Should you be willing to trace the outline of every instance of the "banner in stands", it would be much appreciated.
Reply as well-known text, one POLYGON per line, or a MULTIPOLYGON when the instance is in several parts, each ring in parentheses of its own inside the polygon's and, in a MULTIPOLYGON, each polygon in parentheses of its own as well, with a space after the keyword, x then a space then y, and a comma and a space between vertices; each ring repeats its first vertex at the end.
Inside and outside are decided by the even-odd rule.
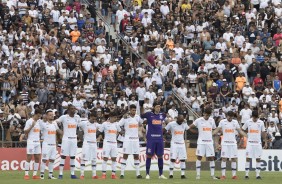
MULTIPOLYGON (((24 170, 24 166, 26 158, 26 149, 24 148, 0 148, 0 170, 24 170)), ((141 148, 140 151, 140 170, 145 170, 146 160, 146 148, 141 148)), ((164 154, 164 170, 169 170, 170 150, 171 149, 165 149, 164 154)), ((102 149, 98 149, 97 154, 97 171, 101 171, 102 167, 102 149)), ((127 163, 126 170, 135 170, 133 157, 132 155, 128 157, 127 163)), ((76 159, 76 169, 79 170, 80 168, 80 157, 82 153, 82 149, 79 148, 77 152, 76 159)), ((158 170, 157 160, 157 156, 152 158, 151 170, 158 170)), ((122 150, 120 147, 118 154, 117 160, 118 164, 117 165, 118 169, 120 169, 120 164, 122 157, 122 150)), ((55 169, 58 169, 60 162, 60 154, 59 156, 60 149, 58 149, 58 150, 55 163, 55 169)), ((179 161, 176 161, 175 167, 175 171, 180 169, 180 165, 179 161)), ((65 163, 65 170, 69 170, 69 160, 67 159, 65 163)), ((90 163, 86 163, 86 167, 85 170, 91 170, 91 163, 89 162, 90 163)), ((107 170, 111 170, 111 162, 109 159, 108 163, 108 167, 107 170)), ((33 165, 32 163, 31 166, 33 165)))
MULTIPOLYGON (((261 170, 264 171, 282 171, 282 160, 281 156, 282 154, 282 150, 263 150, 263 153, 261 159, 261 170)), ((238 150, 238 171, 245 171, 245 165, 246 161, 245 150, 238 150)), ((254 158, 251 162, 251 170, 254 171, 256 167, 256 165, 255 167, 256 162, 254 158)))

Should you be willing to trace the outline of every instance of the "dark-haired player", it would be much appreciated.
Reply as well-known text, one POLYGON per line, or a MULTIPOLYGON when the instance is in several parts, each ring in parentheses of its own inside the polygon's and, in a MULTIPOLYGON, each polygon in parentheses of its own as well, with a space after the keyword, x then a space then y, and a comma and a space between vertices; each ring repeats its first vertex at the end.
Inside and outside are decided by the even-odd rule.
POLYGON ((267 148, 267 137, 266 130, 264 124, 264 122, 259 119, 259 116, 258 111, 253 111, 252 114, 252 118, 245 122, 242 128, 244 130, 248 130, 248 135, 246 151, 246 161, 245 170, 246 172, 245 179, 249 179, 249 175, 250 163, 251 159, 256 159, 256 179, 261 179, 260 172, 261 168, 261 164, 262 146, 261 137, 264 139, 265 143, 264 148, 267 148))
POLYGON ((237 120, 233 119, 235 114, 231 111, 227 112, 227 118, 220 121, 218 126, 213 133, 213 135, 217 135, 217 134, 221 129, 223 136, 222 135, 221 146, 221 156, 222 160, 221 164, 222 174, 221 179, 226 179, 226 165, 227 159, 231 159, 232 179, 237 179, 236 173, 237 167, 238 148, 237 147, 236 134, 237 130, 242 136, 248 136, 241 129, 239 124, 237 120))
POLYGON ((81 167, 81 174, 80 178, 83 179, 84 179, 84 174, 85 164, 87 161, 91 161, 92 171, 92 179, 98 179, 98 177, 96 174, 96 166, 97 154, 97 150, 96 133, 100 125, 97 123, 96 122, 96 118, 94 113, 91 113, 90 116, 89 120, 84 121, 79 124, 79 127, 83 130, 84 134, 83 144, 82 148, 81 167))
POLYGON ((118 153, 117 144, 117 135, 121 130, 118 124, 117 119, 118 114, 115 112, 111 112, 110 114, 110 118, 106 121, 99 127, 99 131, 102 132, 104 132, 105 135, 103 143, 103 153, 102 172, 102 179, 106 179, 107 162, 109 158, 111 158, 112 164, 112 173, 111 177, 112 179, 116 179, 116 164, 117 166, 116 158, 118 153))
POLYGON ((170 174, 169 178, 172 179, 173 177, 173 172, 174 166, 176 159, 179 159, 180 161, 181 175, 181 179, 185 179, 185 170, 186 168, 185 161, 187 158, 186 145, 185 147, 184 135, 185 131, 189 129, 188 125, 186 124, 184 120, 184 117, 181 113, 179 116, 178 114, 177 120, 171 122, 165 127, 166 131, 170 131, 172 136, 171 142, 170 153, 170 174))
POLYGON ((133 105, 130 105, 130 110, 129 114, 125 115, 119 122, 119 126, 124 128, 125 134, 124 132, 123 151, 123 158, 121 162, 121 174, 120 178, 123 179, 124 177, 124 171, 126 166, 126 162, 128 157, 128 155, 133 155, 134 159, 134 163, 136 170, 136 175, 137 179, 141 179, 142 177, 140 174, 140 164, 139 157, 140 149, 138 131, 139 126, 142 126, 143 122, 139 115, 136 115, 136 105, 131 104, 133 105))
POLYGON ((147 137, 146 152, 147 157, 146 160, 146 179, 150 179, 150 175, 151 158, 156 154, 158 158, 159 176, 160 179, 167 179, 163 174, 163 156, 164 152, 163 133, 163 123, 166 117, 166 115, 165 114, 160 112, 162 106, 158 103, 154 103, 153 106, 153 112, 148 112, 142 115, 142 118, 146 118, 147 120, 147 130, 146 139, 147 137))
POLYGON ((25 165, 25 173, 24 180, 29 180, 30 161, 31 161, 33 155, 34 157, 34 167, 33 175, 32 179, 40 179, 40 177, 36 175, 39 168, 39 164, 41 151, 40 142, 40 127, 39 120, 41 117, 41 111, 39 110, 35 110, 33 117, 29 119, 26 123, 24 128, 24 132, 27 136, 27 159, 25 165))
POLYGON ((77 148, 77 125, 81 123, 80 116, 76 115, 76 107, 72 105, 69 105, 67 110, 67 114, 62 116, 56 120, 57 123, 63 125, 63 135, 61 149, 61 157, 59 171, 59 175, 58 179, 63 179, 63 171, 66 157, 68 156, 70 157, 70 161, 71 179, 77 179, 77 177, 75 174, 75 159, 77 148))
POLYGON ((213 137, 212 132, 216 127, 214 119, 210 117, 212 113, 212 109, 207 107, 204 111, 203 117, 201 117, 195 120, 189 127, 190 129, 196 127, 198 130, 199 134, 197 142, 197 148, 196 153, 197 157, 196 166, 196 170, 197 174, 196 179, 200 179, 201 161, 203 156, 206 156, 207 160, 211 161, 210 162, 211 177, 214 179, 218 179, 218 178, 214 176, 215 170, 215 166, 214 157, 215 155, 213 137))

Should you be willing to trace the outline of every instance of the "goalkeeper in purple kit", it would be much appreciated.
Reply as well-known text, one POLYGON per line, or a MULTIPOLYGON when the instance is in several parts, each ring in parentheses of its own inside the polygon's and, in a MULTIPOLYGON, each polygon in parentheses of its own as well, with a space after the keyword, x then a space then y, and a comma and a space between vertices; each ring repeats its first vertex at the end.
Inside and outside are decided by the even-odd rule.
POLYGON ((150 179, 150 175, 151 158, 156 154, 158 158, 159 176, 160 179, 167 179, 163 174, 163 156, 164 152, 163 133, 163 123, 166 117, 166 115, 165 114, 160 112, 161 106, 160 104, 154 102, 153 107, 154 107, 153 112, 148 112, 142 115, 142 118, 146 118, 147 120, 147 129, 146 138, 147 138, 146 153, 147 157, 146 162, 146 179, 150 179))

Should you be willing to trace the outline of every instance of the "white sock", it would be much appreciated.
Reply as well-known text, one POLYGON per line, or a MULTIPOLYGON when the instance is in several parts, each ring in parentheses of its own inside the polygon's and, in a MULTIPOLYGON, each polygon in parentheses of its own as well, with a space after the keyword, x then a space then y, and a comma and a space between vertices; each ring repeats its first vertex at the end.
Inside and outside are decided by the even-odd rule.
POLYGON ((72 175, 76 174, 75 173, 75 159, 70 159, 70 164, 71 168, 70 166, 71 174, 72 175))
POLYGON ((48 167, 49 173, 50 178, 52 176, 53 176, 54 163, 49 161, 48 167))
POLYGON ((261 166, 261 162, 256 162, 256 177, 260 176, 261 166))
POLYGON ((236 176, 237 166, 237 162, 231 162, 232 176, 236 176))
POLYGON ((121 175, 125 176, 124 175, 125 168, 126 166, 126 162, 127 160, 126 159, 122 159, 121 164, 121 175))
POLYGON ((47 164, 42 161, 40 167, 40 175, 44 175, 46 165, 47 164))
POLYGON ((136 169, 136 176, 139 176, 140 174, 140 161, 138 160, 134 160, 134 164, 136 169))
POLYGON ((169 175, 173 175, 173 173, 175 162, 170 162, 169 169, 169 175))
POLYGON ((25 175, 29 175, 30 165, 29 161, 28 163, 27 161, 25 164, 25 175))
POLYGON ((186 163, 184 162, 180 162, 181 174, 181 175, 185 175, 186 165, 186 163))
POLYGON ((224 161, 222 161, 221 164, 222 176, 226 176, 226 162, 224 161))
POLYGON ((37 172, 39 168, 39 163, 34 163, 34 167, 33 176, 36 176, 37 174, 37 172))
POLYGON ((116 171, 116 167, 117 163, 116 161, 112 161, 112 175, 115 175, 116 171))
POLYGON ((81 174, 81 176, 84 176, 85 164, 85 162, 82 158, 81 162, 81 166, 80 168, 81 174))
POLYGON ((200 176, 201 166, 201 161, 200 160, 196 160, 196 168, 197 176, 200 176))
POLYGON ((246 176, 249 176, 250 162, 246 162, 245 165, 245 172, 246 176))
POLYGON ((214 176, 215 170, 215 162, 214 161, 210 161, 210 166, 211 176, 214 176))
POLYGON ((60 162, 59 171, 59 175, 63 175, 63 172, 65 161, 66 160, 61 158, 60 162))
POLYGON ((96 160, 94 160, 91 162, 92 166, 92 176, 96 176, 96 160))
POLYGON ((103 159, 102 166, 102 172, 105 173, 106 173, 107 165, 107 161, 104 161, 103 159))

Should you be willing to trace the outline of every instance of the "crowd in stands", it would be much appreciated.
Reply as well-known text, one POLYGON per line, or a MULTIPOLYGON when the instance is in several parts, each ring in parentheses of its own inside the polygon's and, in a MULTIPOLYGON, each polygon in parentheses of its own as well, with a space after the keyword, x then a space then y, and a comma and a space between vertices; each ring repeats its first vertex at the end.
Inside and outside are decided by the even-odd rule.
MULTIPOLYGON (((97 121, 101 123, 107 119, 111 111, 119 111, 120 117, 128 111, 128 107, 132 104, 138 105, 138 114, 151 111, 153 102, 163 103, 162 111, 166 112, 170 122, 182 113, 189 121, 189 110, 174 96, 173 91, 184 100, 200 117, 204 107, 210 106, 214 109, 213 116, 218 124, 228 111, 233 111, 241 125, 251 117, 252 110, 258 110, 268 132, 270 148, 282 149, 281 131, 282 103, 281 97, 282 63, 282 11, 281 0, 169 0, 165 1, 155 0, 112 0, 90 1, 85 4, 79 0, 72 1, 50 0, 0 0, 0 63, 1 105, 0 117, 3 141, 15 141, 24 140, 23 127, 25 122, 37 108, 43 110, 54 109, 57 118, 65 112, 70 103, 74 105, 82 118, 86 118, 90 112, 95 112, 97 121), (131 50, 144 56, 150 65, 135 56, 131 57, 123 50, 123 45, 108 41, 104 23, 96 17, 96 11, 101 11, 105 19, 110 21, 114 32, 122 35, 131 47, 131 50)), ((140 132, 140 139, 145 141, 145 127, 140 132)), ((244 148, 244 140, 238 139, 238 146, 244 148)), ((100 135, 98 139, 102 140, 104 136, 100 135)))

